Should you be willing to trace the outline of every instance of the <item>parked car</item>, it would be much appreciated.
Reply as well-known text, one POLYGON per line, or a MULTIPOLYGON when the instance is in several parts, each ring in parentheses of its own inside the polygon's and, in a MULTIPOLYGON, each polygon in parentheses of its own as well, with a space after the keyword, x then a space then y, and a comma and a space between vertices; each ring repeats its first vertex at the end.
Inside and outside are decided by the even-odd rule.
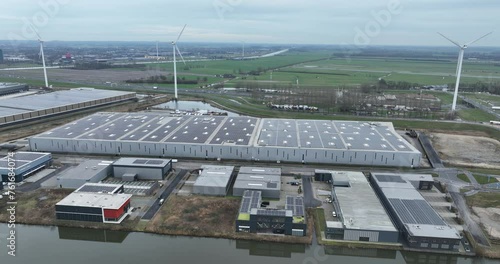
POLYGON ((466 252, 470 252, 470 248, 467 246, 464 247, 464 248, 466 252))

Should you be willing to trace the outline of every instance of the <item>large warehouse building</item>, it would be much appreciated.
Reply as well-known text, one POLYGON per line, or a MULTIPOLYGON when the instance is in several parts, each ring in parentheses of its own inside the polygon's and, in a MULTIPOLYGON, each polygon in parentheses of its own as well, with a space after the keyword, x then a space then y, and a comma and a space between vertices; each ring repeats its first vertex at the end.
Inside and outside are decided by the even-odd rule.
POLYGON ((332 171, 333 185, 332 195, 337 216, 340 220, 339 224, 331 223, 327 223, 326 237, 340 237, 344 240, 392 243, 398 243, 399 236, 399 232, 393 224, 380 201, 363 173, 359 172, 341 171, 332 171))
POLYGON ((265 208, 261 208, 261 203, 262 199, 260 191, 248 190, 243 193, 243 195, 239 213, 236 222, 236 231, 239 232, 264 233, 273 233, 298 236, 305 236, 307 230, 306 217, 304 208, 303 197, 287 196, 286 198, 285 209, 265 208))
POLYGON ((434 210, 429 204, 415 188, 410 181, 403 176, 385 173, 372 173, 370 179, 374 188, 378 193, 399 229, 402 231, 404 239, 406 240, 410 247, 429 249, 436 249, 457 251, 461 240, 460 236, 457 230, 448 225, 434 210))
POLYGON ((115 178, 121 179, 125 181, 144 180, 163 180, 167 174, 172 168, 172 159, 156 159, 134 158, 121 158, 113 163, 113 173, 115 178))
POLYGON ((382 166, 395 166, 406 167, 419 166, 421 153, 399 135, 390 123, 381 122, 373 123, 350 121, 272 119, 262 119, 242 116, 238 117, 216 116, 192 116, 170 117, 160 113, 98 113, 30 138, 29 143, 31 150, 62 152, 116 155, 131 155, 165 157, 184 157, 206 159, 248 160, 274 162, 294 162, 340 164, 352 164, 382 166))
POLYGON ((136 98, 136 94, 132 92, 127 92, 107 90, 102 90, 90 88, 77 88, 69 90, 52 92, 50 93, 30 95, 21 97, 12 98, 8 100, 0 100, 0 125, 5 125, 25 121, 30 119, 41 118, 48 116, 55 115, 67 112, 71 112, 93 107, 129 100, 136 98))
POLYGON ((111 167, 112 161, 94 160, 87 160, 75 167, 70 168, 57 175, 57 183, 60 188, 76 189, 80 187, 86 183, 97 183, 101 181, 110 176, 112 172, 111 167))
POLYGON ((238 174, 233 187, 233 196, 242 196, 246 190, 255 190, 261 192, 262 197, 278 199, 280 198, 281 184, 281 168, 249 167, 241 167, 238 174))
POLYGON ((226 196, 229 191, 230 186, 233 176, 234 166, 223 166, 207 165, 203 165, 199 176, 196 180, 193 186, 193 193, 196 194, 208 195, 217 196, 226 196))
POLYGON ((0 173, 2 176, 2 182, 12 182, 9 176, 9 172, 15 174, 15 182, 20 182, 30 175, 50 165, 52 161, 52 157, 50 153, 26 152, 16 152, 12 155, 4 156, 0 161, 0 173))
POLYGON ((26 84, 16 83, 0 83, 0 96, 6 95, 9 94, 16 93, 29 90, 29 88, 26 84))

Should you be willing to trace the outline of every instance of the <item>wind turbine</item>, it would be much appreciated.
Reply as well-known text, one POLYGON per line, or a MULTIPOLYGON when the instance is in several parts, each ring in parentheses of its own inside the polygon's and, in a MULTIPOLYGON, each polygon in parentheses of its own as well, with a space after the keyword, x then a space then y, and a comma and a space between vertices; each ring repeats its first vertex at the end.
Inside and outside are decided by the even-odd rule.
POLYGON ((45 87, 48 88, 49 88, 47 73, 45 61, 44 54, 43 44, 44 42, 39 34, 33 26, 32 28, 34 32, 35 32, 38 37, 38 40, 40 44, 40 54, 42 58, 43 67, 44 73, 45 87))
POLYGON ((477 39, 468 43, 462 45, 455 41, 438 32, 439 36, 440 35, 455 45, 460 49, 459 53, 457 67, 456 72, 457 80, 456 78, 455 88, 452 106, 452 111, 456 111, 456 104, 458 95, 458 91, 460 80, 462 68, 464 53, 468 46, 482 39, 491 34, 493 33, 491 32, 489 33, 484 35, 477 39))
POLYGON ((159 49, 158 44, 159 44, 157 40, 156 42, 156 58, 158 62, 159 60, 159 49))
POLYGON ((177 43, 183 33, 184 29, 186 28, 187 24, 185 24, 185 25, 181 31, 177 39, 171 43, 173 48, 173 56, 174 74, 174 100, 177 101, 178 99, 177 80, 176 57, 176 52, 178 52, 184 64, 185 64, 185 62, 182 55, 177 46, 177 43))

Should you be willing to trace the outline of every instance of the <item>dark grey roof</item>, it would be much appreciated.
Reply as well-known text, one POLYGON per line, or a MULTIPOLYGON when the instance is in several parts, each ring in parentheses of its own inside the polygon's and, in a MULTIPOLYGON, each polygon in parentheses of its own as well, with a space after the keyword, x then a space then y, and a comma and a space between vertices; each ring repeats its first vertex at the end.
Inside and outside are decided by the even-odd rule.
POLYGON ((246 190, 243 194, 239 212, 242 213, 250 213, 251 209, 254 208, 260 208, 261 198, 261 193, 260 191, 246 190))

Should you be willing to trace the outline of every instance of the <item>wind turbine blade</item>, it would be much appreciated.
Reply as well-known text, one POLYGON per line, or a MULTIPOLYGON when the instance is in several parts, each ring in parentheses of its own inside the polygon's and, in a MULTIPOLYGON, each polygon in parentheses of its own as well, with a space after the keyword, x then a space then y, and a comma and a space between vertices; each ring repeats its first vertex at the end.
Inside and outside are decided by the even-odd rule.
POLYGON ((39 58, 43 57, 42 56, 43 48, 42 44, 40 45, 39 58))
POLYGON ((438 32, 437 33, 446 39, 454 44, 460 48, 462 48, 462 46, 458 43, 456 41, 452 40, 444 35, 438 32))
POLYGON ((42 39, 38 32, 32 24, 29 24, 30 28, 34 31, 37 36, 39 41, 42 41, 42 39))
POLYGON ((184 64, 186 64, 185 60, 184 60, 182 55, 180 51, 181 50, 179 50, 177 45, 175 45, 175 47, 182 60, 184 64))
POLYGON ((176 41, 174 42, 177 43, 177 42, 180 38, 183 33, 183 32, 185 29, 187 25, 186 23, 179 35, 176 41))
POLYGON ((480 40, 493 33, 494 32, 490 32, 477 39, 473 41, 466 44, 467 46, 472 44, 480 40))

